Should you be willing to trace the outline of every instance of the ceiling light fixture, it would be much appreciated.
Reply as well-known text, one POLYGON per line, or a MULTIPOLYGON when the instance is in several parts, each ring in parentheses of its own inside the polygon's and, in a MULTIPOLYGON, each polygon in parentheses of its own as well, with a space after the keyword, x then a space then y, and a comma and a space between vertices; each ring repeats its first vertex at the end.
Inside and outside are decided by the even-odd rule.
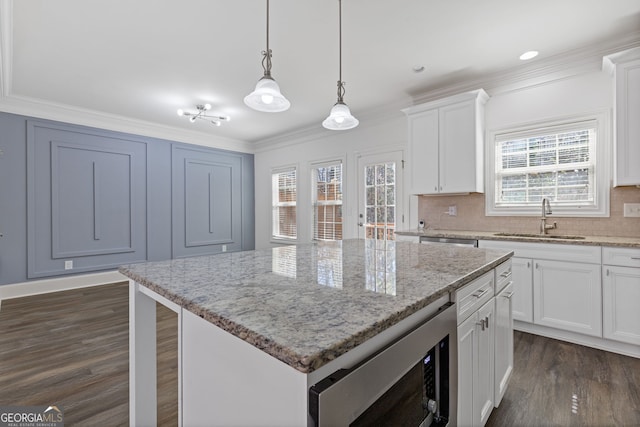
POLYGON ((206 104, 202 105, 200 104, 196 105, 197 113, 193 113, 187 112, 181 109, 177 109, 177 115, 182 116, 189 117, 190 122, 192 123, 196 121, 196 119, 209 120, 212 124, 216 126, 220 126, 222 121, 230 121, 230 116, 214 116, 205 114, 205 112, 211 109, 211 104, 206 104))
POLYGON ((264 75, 257 83, 254 91, 245 97, 244 101, 246 105, 255 110, 265 112, 280 112, 288 110, 290 106, 290 102, 281 94, 280 89, 276 81, 272 78, 271 74, 272 62, 271 63, 272 52, 269 46, 269 0, 267 0, 267 6, 266 45, 266 50, 261 52, 263 55, 262 66, 264 70, 264 75))
POLYGON ((337 83, 337 101, 332 108, 328 117, 322 123, 323 127, 332 130, 346 130, 358 126, 359 122, 351 113, 349 107, 344 103, 343 99, 345 92, 344 83, 342 80, 342 76, 341 72, 342 66, 342 13, 341 0, 339 0, 339 79, 337 83))
POLYGON ((524 53, 518 58, 521 60, 528 60, 533 58, 535 57, 540 53, 537 51, 528 51, 524 53))

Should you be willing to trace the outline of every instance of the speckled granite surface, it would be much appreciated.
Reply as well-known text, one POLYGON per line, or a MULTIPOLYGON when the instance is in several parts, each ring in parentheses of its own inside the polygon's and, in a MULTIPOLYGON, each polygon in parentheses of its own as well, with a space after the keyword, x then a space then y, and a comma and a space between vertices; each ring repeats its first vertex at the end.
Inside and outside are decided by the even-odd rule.
POLYGON ((301 245, 129 265, 120 268, 121 273, 302 372, 311 372, 450 292, 478 277, 508 259, 513 253, 493 250, 422 245, 404 242, 385 242, 356 240, 301 245))
POLYGON ((395 233, 399 235, 458 238, 462 238, 482 240, 491 240, 514 241, 538 243, 549 243, 600 246, 640 248, 640 239, 636 238, 601 236, 578 236, 582 239, 575 239, 576 236, 570 236, 566 239, 549 236, 563 236, 552 229, 546 237, 533 234, 522 236, 512 236, 498 235, 500 232, 494 232, 454 230, 413 229, 411 230, 399 230, 395 233))

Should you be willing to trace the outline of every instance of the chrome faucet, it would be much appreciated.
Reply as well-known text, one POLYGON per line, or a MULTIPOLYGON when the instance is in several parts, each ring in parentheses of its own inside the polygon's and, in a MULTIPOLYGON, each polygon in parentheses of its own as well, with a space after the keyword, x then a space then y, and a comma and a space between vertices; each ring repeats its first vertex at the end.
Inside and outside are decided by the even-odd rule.
POLYGON ((553 229, 557 228, 557 223, 553 221, 553 224, 546 224, 547 216, 548 215, 552 214, 551 207, 550 209, 550 204, 547 198, 542 198, 542 214, 540 226, 540 234, 545 235, 549 229, 553 229))

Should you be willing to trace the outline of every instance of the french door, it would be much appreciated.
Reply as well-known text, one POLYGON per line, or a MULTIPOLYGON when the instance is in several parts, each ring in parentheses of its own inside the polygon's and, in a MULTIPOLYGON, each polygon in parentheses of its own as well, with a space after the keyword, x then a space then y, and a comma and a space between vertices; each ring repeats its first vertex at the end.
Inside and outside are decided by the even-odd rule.
POLYGON ((382 153, 358 156, 358 223, 359 227, 358 238, 365 239, 395 240, 394 233, 398 224, 402 223, 403 214, 402 191, 403 178, 402 163, 402 150, 382 153))

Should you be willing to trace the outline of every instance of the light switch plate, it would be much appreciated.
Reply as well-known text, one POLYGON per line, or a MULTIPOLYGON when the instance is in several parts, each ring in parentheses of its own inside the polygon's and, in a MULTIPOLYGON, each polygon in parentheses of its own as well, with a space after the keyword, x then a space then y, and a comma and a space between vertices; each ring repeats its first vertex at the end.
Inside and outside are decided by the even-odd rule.
POLYGON ((457 205, 452 205, 448 207, 448 215, 451 216, 457 216, 457 205))
POLYGON ((624 217, 640 217, 640 203, 624 203, 624 217))
POLYGON ((73 269, 73 260, 66 260, 64 263, 64 269, 67 270, 73 269))

